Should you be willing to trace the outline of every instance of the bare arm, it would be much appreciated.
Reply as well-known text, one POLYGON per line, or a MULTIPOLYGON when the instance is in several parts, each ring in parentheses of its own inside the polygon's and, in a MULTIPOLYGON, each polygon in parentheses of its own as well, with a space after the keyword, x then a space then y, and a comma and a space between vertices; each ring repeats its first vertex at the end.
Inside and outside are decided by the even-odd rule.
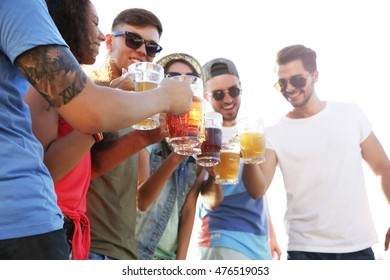
POLYGON ((58 130, 58 124, 59 116, 56 110, 48 104, 48 102, 40 95, 36 91, 33 87, 30 87, 23 100, 29 105, 32 121, 33 133, 41 143, 45 151, 44 158, 44 163, 48 168, 55 183, 56 182, 63 178, 81 159, 95 142, 94 138, 90 135, 86 135, 74 130, 62 138, 57 138, 58 130))
POLYGON ((269 242, 271 254, 274 260, 275 259, 280 260, 280 259, 282 252, 279 247, 274 229, 270 213, 268 205, 268 201, 266 198, 266 201, 267 207, 266 207, 268 215, 269 233, 269 242))
MULTIPOLYGON (((361 145, 363 159, 365 160, 376 175, 381 177, 381 183, 382 189, 386 197, 388 202, 390 203, 390 162, 381 144, 374 133, 372 132, 367 138, 361 145)), ((388 250, 390 242, 390 227, 386 233, 385 240, 385 250, 388 250)))
POLYGON ((200 196, 202 200, 203 203, 207 209, 215 210, 223 200, 224 198, 224 194, 223 189, 221 184, 216 184, 215 181, 215 172, 214 174, 213 168, 206 168, 207 173, 208 171, 208 176, 207 180, 202 182, 202 183, 200 191, 200 196))
POLYGON ((139 186, 150 177, 150 156, 149 151, 145 148, 138 152, 138 186, 139 186))
POLYGON ((182 160, 188 157, 186 157, 172 152, 164 161, 161 166, 157 169, 155 173, 151 175, 151 176, 138 187, 137 194, 137 208, 142 211, 146 211, 147 209, 158 197, 165 184, 182 160))
POLYGON ((190 109, 193 94, 188 83, 164 79, 157 89, 135 94, 130 94, 125 91, 97 86, 87 77, 70 51, 67 47, 55 45, 47 45, 34 48, 22 54, 15 60, 15 64, 22 73, 39 93, 54 106, 64 119, 68 121, 71 126, 84 133, 91 134, 103 131, 112 131, 129 126, 159 112, 167 112, 177 115, 185 113, 190 109))
POLYGON ((178 244, 177 254, 176 259, 179 260, 185 260, 187 255, 188 249, 190 242, 196 211, 197 200, 199 193, 200 187, 202 183, 204 175, 205 170, 202 168, 195 182, 194 186, 191 190, 187 196, 181 212, 179 223, 178 244))
POLYGON ((167 136, 164 126, 160 125, 161 126, 153 130, 144 131, 140 130, 135 130, 109 142, 105 142, 97 143, 98 146, 92 148, 92 174, 91 179, 98 177, 115 167, 131 156, 139 152, 139 151, 152 144, 160 141, 167 136))
POLYGON ((265 176, 264 175, 260 168, 260 164, 244 164, 242 176, 243 180, 246 190, 251 197, 256 200, 263 196, 265 194, 266 184, 265 176))
POLYGON ((266 150, 265 157, 266 158, 264 162, 260 164, 244 164, 244 167, 242 176, 244 184, 248 193, 253 199, 257 199, 265 195, 266 191, 271 183, 274 176, 277 164, 277 160, 274 151, 270 150, 266 150))

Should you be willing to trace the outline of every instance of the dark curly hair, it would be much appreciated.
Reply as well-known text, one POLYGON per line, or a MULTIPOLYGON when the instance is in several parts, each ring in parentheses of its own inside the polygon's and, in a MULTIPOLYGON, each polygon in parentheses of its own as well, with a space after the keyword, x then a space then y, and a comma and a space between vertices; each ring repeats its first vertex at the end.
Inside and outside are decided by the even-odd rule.
POLYGON ((91 6, 93 4, 88 0, 45 0, 48 7, 48 11, 62 36, 70 48, 71 51, 81 65, 85 56, 85 48, 79 47, 85 44, 86 33, 87 35, 90 30, 86 29, 91 25, 88 23, 89 19, 90 4, 91 6))

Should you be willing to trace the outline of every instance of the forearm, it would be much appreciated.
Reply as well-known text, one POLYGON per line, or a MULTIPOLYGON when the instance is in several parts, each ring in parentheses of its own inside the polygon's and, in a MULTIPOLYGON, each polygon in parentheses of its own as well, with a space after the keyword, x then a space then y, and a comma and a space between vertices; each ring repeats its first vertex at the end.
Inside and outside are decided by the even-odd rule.
POLYGON ((105 173, 114 168, 125 160, 137 153, 142 149, 146 147, 151 144, 149 138, 143 135, 142 131, 135 130, 107 143, 100 143, 97 145, 104 145, 104 148, 100 148, 94 147, 91 155, 92 157, 92 170, 91 179, 98 177, 105 173))
POLYGON ((389 204, 390 204, 390 167, 386 167, 383 171, 380 176, 381 176, 381 183, 382 189, 386 197, 389 204))
POLYGON ((81 133, 77 131, 73 131, 65 136, 57 139, 50 144, 45 152, 44 159, 45 164, 49 170, 54 182, 56 182, 61 179, 75 167, 90 149, 95 142, 94 138, 90 135, 81 134, 81 133))
POLYGON ((137 194, 137 207, 142 211, 146 211, 147 209, 158 197, 165 184, 180 163, 185 157, 176 154, 172 152, 164 161, 161 166, 157 169, 155 173, 153 174, 145 181, 138 187, 137 194))
POLYGON ((207 209, 215 210, 222 201, 224 197, 224 194, 223 189, 221 184, 215 184, 215 179, 213 176, 209 175, 208 179, 205 181, 203 183, 200 190, 200 196, 202 200, 203 203, 207 209))
POLYGON ((192 231, 194 222, 195 211, 189 211, 187 212, 182 214, 180 218, 179 224, 178 243, 177 254, 176 259, 179 260, 185 260, 187 255, 188 250, 191 238, 192 231))
POLYGON ((179 231, 178 240, 177 259, 182 260, 186 259, 187 253, 191 238, 196 211, 197 200, 199 193, 200 183, 197 179, 193 187, 187 197, 182 209, 179 222, 179 231))
POLYGON ((135 93, 131 93, 117 89, 113 89, 108 87, 101 87, 93 84, 89 79, 83 91, 71 102, 67 105, 57 109, 60 114, 75 128, 86 133, 90 133, 114 131, 126 127, 128 127, 155 114, 162 112, 166 112, 168 107, 162 93, 163 89, 159 88, 155 89, 154 92, 150 91, 135 93), (74 112, 78 112, 76 118, 74 112))
MULTIPOLYGON (((112 131, 129 126, 159 112, 170 112, 173 98, 169 94, 164 86, 151 91, 134 94, 124 91, 95 85, 86 75, 75 58, 67 47, 55 45, 46 45, 34 48, 20 55, 15 61, 15 65, 31 84, 59 113, 72 127, 86 134, 92 134, 103 131, 112 131)), ((189 104, 183 108, 189 110, 189 104)))
POLYGON ((258 199, 264 195, 266 190, 266 181, 263 173, 260 168, 259 164, 244 164, 243 172, 242 176, 245 187, 249 195, 254 199, 258 199))

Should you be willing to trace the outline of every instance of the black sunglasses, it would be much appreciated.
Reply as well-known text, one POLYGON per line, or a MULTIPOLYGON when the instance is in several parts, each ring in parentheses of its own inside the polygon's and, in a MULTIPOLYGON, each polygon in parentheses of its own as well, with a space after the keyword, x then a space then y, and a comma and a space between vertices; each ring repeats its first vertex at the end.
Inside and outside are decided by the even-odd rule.
MULTIPOLYGON (((240 94, 241 90, 238 86, 235 85, 227 89, 229 95, 233 98, 237 97, 240 94)), ((219 101, 223 99, 224 99, 225 95, 225 90, 214 90, 210 93, 212 93, 212 97, 216 100, 219 101)))
POLYGON ((145 44, 146 50, 147 55, 151 57, 155 57, 163 48, 153 41, 149 41, 144 39, 139 35, 128 31, 119 31, 111 33, 114 36, 120 36, 125 35, 125 42, 126 46, 132 49, 138 49, 143 44, 145 44))
POLYGON ((306 77, 303 77, 301 74, 295 75, 291 77, 287 80, 288 79, 279 79, 274 85, 276 89, 280 92, 285 92, 287 89, 288 83, 289 83, 294 87, 298 89, 304 88, 306 85, 307 81, 310 77, 312 73, 308 73, 310 74, 306 77))
POLYGON ((167 72, 165 75, 165 77, 173 77, 177 76, 186 75, 197 77, 199 77, 198 73, 194 72, 187 73, 183 74, 178 72, 167 72))

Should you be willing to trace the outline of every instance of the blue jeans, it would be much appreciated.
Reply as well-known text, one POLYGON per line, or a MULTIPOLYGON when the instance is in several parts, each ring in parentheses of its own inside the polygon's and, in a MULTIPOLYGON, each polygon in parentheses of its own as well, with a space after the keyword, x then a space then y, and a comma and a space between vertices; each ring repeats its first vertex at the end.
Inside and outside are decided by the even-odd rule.
POLYGON ((287 254, 287 259, 290 260, 375 260, 375 257, 372 248, 368 248, 363 250, 355 252, 347 253, 318 253, 314 252, 292 251, 288 251, 287 254))
POLYGON ((89 252, 89 254, 88 259, 91 260, 117 260, 113 258, 108 256, 92 252, 89 252))
POLYGON ((0 240, 0 259, 3 260, 69 260, 69 247, 66 240, 65 230, 61 229, 60 230, 38 235, 10 239, 0 240))

